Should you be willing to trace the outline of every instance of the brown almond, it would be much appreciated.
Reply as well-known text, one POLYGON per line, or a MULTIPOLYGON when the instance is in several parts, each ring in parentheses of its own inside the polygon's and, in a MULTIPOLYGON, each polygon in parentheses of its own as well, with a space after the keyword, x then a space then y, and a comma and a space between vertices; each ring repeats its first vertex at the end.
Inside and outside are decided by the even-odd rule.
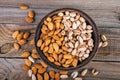
POLYGON ((53 63, 57 65, 57 66, 61 66, 61 64, 60 63, 56 61, 56 62, 53 63))
POLYGON ((23 38, 26 39, 29 37, 30 33, 29 32, 25 32, 23 35, 23 38))
POLYGON ((59 29, 60 27, 60 23, 58 22, 54 25, 56 25, 56 29, 59 29))
POLYGON ((54 59, 52 57, 48 57, 48 59, 50 62, 54 62, 54 59))
POLYGON ((59 47, 57 43, 53 43, 53 47, 57 53, 59 51, 59 47))
POLYGON ((65 52, 66 51, 69 49, 65 46, 62 46, 62 48, 65 52))
POLYGON ((32 45, 34 44, 34 40, 33 38, 30 42, 31 46, 32 45))
POLYGON ((40 68, 39 70, 38 68, 38 73, 43 74, 46 70, 46 68, 40 68))
POLYGON ((25 33, 21 32, 17 35, 17 41, 19 41, 23 38, 23 34, 25 33))
POLYGON ((45 46, 45 44, 44 42, 41 46, 41 49, 42 51, 45 46))
POLYGON ((55 53, 53 53, 53 57, 57 62, 58 60, 58 55, 55 53))
POLYGON ((44 75, 44 80, 49 80, 49 76, 47 72, 45 72, 44 75))
POLYGON ((60 47, 61 45, 61 41, 56 41, 56 42, 60 47))
POLYGON ((52 20, 49 16, 46 20, 46 21, 51 22, 52 20))
POLYGON ((66 60, 65 64, 71 64, 73 60, 74 59, 70 59, 66 60))
POLYGON ((49 46, 48 53, 53 53, 54 49, 53 51, 53 45, 51 43, 49 46))
POLYGON ((62 58, 67 59, 72 59, 72 55, 68 54, 66 54, 62 56, 64 57, 62 58))
POLYGON ((47 68, 48 67, 47 64, 45 64, 41 59, 40 63, 43 67, 47 68))
POLYGON ((49 38, 45 40, 45 45, 48 46, 50 44, 51 40, 49 38))
POLYGON ((34 65, 37 69, 41 69, 43 67, 39 64, 34 64, 34 65))
POLYGON ((23 70, 28 71, 29 69, 29 67, 25 64, 22 66, 23 70))
POLYGON ((35 14, 33 10, 31 10, 28 12, 28 16, 32 18, 34 18, 35 14))
POLYGON ((37 47, 41 47, 43 41, 40 39, 37 41, 37 47))
POLYGON ((29 8, 29 6, 24 4, 23 4, 19 6, 19 8, 24 10, 29 8))
POLYGON ((14 47, 17 51, 18 50, 20 49, 20 45, 18 43, 14 43, 14 47))
POLYGON ((19 31, 15 31, 12 35, 13 38, 16 39, 18 34, 19 34, 19 31))
POLYGON ((66 68, 70 66, 71 65, 65 64, 61 65, 66 68))
POLYGON ((21 39, 21 40, 17 42, 21 45, 27 44, 26 43, 28 42, 24 39, 21 39))
POLYGON ((67 75, 69 73, 66 71, 60 71, 59 73, 62 75, 67 75))
POLYGON ((53 30, 54 28, 54 24, 52 22, 48 22, 48 24, 47 25, 49 30, 53 30))
POLYGON ((37 79, 39 80, 43 80, 43 79, 42 75, 38 74, 37 75, 37 79))
POLYGON ((29 23, 33 23, 34 21, 34 19, 30 17, 26 16, 28 17, 25 17, 25 21, 29 23))
POLYGON ((53 39, 58 40, 59 40, 59 37, 57 35, 53 35, 53 39))
POLYGON ((60 75, 61 74, 57 73, 55 75, 55 80, 60 80, 60 75))
POLYGON ((22 57, 28 57, 30 54, 30 52, 26 51, 27 52, 23 52, 21 56, 22 57))
POLYGON ((37 73, 37 68, 33 66, 32 68, 32 72, 35 76, 37 73))
POLYGON ((49 73, 49 75, 53 80, 55 77, 55 73, 52 69, 49 73))
POLYGON ((46 46, 43 50, 43 52, 47 52, 48 51, 48 47, 46 46))
POLYGON ((27 66, 31 66, 32 64, 32 63, 29 59, 25 59, 25 63, 27 66))
POLYGON ((76 67, 78 63, 78 59, 74 58, 72 64, 73 67, 76 67))
POLYGON ((36 59, 38 59, 39 58, 37 54, 38 53, 32 53, 31 56, 36 59))

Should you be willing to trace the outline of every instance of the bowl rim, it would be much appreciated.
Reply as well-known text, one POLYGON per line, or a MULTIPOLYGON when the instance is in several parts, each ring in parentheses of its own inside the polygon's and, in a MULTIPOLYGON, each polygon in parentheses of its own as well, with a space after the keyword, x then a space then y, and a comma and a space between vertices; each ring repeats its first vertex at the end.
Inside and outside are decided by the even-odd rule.
POLYGON ((92 19, 91 17, 90 17, 84 12, 78 9, 70 8, 60 8, 62 9, 57 9, 52 11, 43 17, 41 21, 39 23, 36 29, 35 38, 34 38, 36 50, 37 50, 38 54, 43 61, 49 66, 53 68, 58 70, 71 71, 80 69, 90 62, 94 57, 96 54, 98 49, 99 43, 99 33, 97 27, 95 23, 92 19), (64 11, 67 10, 71 10, 79 12, 81 15, 82 13, 82 17, 84 17, 87 22, 91 25, 93 26, 93 31, 95 43, 94 41, 94 48, 92 52, 91 52, 89 57, 86 59, 80 64, 79 64, 75 67, 67 67, 69 68, 60 67, 49 61, 44 54, 37 46, 37 42, 39 38, 41 31, 42 25, 44 21, 48 16, 53 15, 54 15, 54 13, 62 11, 63 9, 64 11))

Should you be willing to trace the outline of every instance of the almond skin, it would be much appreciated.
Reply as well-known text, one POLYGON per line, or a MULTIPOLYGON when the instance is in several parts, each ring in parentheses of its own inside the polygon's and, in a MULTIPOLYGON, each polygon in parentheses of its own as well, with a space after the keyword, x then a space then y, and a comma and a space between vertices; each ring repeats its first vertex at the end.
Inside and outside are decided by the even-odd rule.
POLYGON ((26 16, 28 17, 25 17, 25 21, 29 23, 33 23, 34 21, 34 19, 30 17, 26 16))
POLYGON ((29 37, 30 33, 29 32, 25 32, 23 36, 24 39, 27 39, 29 37))
POLYGON ((17 51, 18 50, 20 49, 20 45, 18 43, 14 43, 14 47, 17 51))
POLYGON ((37 75, 37 79, 39 80, 43 80, 43 79, 42 75, 38 74, 37 75))
POLYGON ((44 75, 44 80, 49 80, 49 76, 47 72, 45 72, 44 75))
POLYGON ((19 31, 15 31, 12 35, 13 39, 16 39, 18 34, 19 34, 19 31))
POLYGON ((30 52, 26 52, 28 51, 24 52, 23 52, 21 56, 22 57, 28 57, 30 54, 30 52))
POLYGON ((53 80, 55 77, 55 73, 52 69, 49 73, 49 75, 53 80))
POLYGON ((35 14, 33 10, 31 10, 28 12, 28 16, 32 18, 36 15, 35 14))
POLYGON ((29 8, 30 7, 24 4, 23 4, 19 6, 19 8, 24 10, 29 8))
POLYGON ((29 69, 29 67, 25 64, 22 66, 23 70, 28 71, 29 69))
POLYGON ((27 66, 31 66, 32 64, 32 63, 29 59, 25 59, 25 63, 27 66))
POLYGON ((17 42, 21 45, 27 44, 26 43, 28 42, 24 39, 21 39, 21 40, 17 42))

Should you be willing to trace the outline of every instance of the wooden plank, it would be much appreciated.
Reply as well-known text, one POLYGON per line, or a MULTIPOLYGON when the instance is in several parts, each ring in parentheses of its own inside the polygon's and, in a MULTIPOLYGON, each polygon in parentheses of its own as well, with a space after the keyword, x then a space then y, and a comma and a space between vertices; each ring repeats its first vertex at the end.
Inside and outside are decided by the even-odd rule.
MULTIPOLYGON (((82 78, 85 80, 119 80, 120 78, 120 68, 119 70, 120 63, 112 62, 92 62, 90 63, 83 68, 88 68, 89 70, 89 71, 86 76, 82 78), (93 67, 94 68, 100 72, 99 75, 95 76, 95 77, 91 75, 91 71, 90 71, 93 67)), ((0 80, 6 80, 4 79, 11 80, 19 80, 17 79, 22 80, 28 80, 31 78, 28 78, 27 73, 27 72, 22 70, 21 66, 24 64, 24 60, 22 59, 8 59, 0 58, 0 64, 1 62, 0 69, 0 80)), ((79 71, 81 71, 80 69, 79 71)))
MULTIPOLYGON (((18 51, 14 49, 12 43, 13 45, 13 42, 17 41, 13 39, 11 35, 12 35, 12 34, 15 30, 30 31, 32 36, 31 35, 29 39, 30 41, 33 37, 34 38, 35 33, 36 25, 32 26, 27 25, 29 26, 20 25, 22 26, 11 24, 1 24, 0 27, 0 44, 1 42, 0 46, 2 50, 3 49, 0 55, 0 57, 20 57, 21 53, 24 51, 30 50, 35 46, 33 46, 29 44, 27 44, 21 47, 22 48, 18 51), (4 47, 8 49, 8 50, 5 49, 6 52, 4 52, 4 47)), ((99 49, 98 53, 94 59, 94 60, 109 61, 120 61, 120 53, 119 55, 120 51, 120 45, 119 40, 120 42, 120 35, 119 37, 120 33, 119 34, 120 30, 119 28, 99 28, 100 33, 102 33, 106 34, 106 35, 108 38, 109 45, 105 48, 103 48, 99 49)))
POLYGON ((18 0, 20 1, 14 0, 9 0, 11 1, 6 0, 2 1, 4 0, 0 0, 0 6, 13 7, 17 7, 22 4, 28 4, 30 7, 35 8, 55 8, 70 7, 78 8, 82 9, 80 8, 84 9, 82 8, 87 9, 115 9, 120 7, 119 2, 120 4, 120 1, 118 0, 113 1, 115 0, 91 0, 87 1, 89 0, 85 0, 83 1, 84 0, 79 0, 75 1, 71 0, 67 1, 69 0, 61 0, 63 1, 59 0, 54 0, 56 1, 50 0, 39 0, 33 1, 35 0, 28 0, 30 1, 26 0, 18 0))
MULTIPOLYGON (((94 20, 98 27, 119 27, 120 25, 120 19, 119 21, 120 15, 119 16, 120 10, 113 10, 97 9, 80 9, 83 10, 85 12, 94 20)), ((6 23, 19 24, 23 25, 24 24, 28 25, 24 19, 27 15, 27 12, 31 9, 25 10, 21 10, 18 8, 12 8, 0 7, 0 23, 4 23, 4 24, 6 23)), ((45 8, 33 9, 35 12, 36 13, 35 22, 31 24, 35 24, 37 25, 43 17, 49 13, 50 12, 58 8, 56 8, 56 7, 54 8, 45 8)))

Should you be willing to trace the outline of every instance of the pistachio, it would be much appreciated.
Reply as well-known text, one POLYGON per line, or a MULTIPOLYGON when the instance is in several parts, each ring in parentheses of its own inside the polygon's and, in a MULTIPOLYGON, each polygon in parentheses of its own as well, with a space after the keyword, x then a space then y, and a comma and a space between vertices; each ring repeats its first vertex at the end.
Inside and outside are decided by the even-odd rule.
POLYGON ((88 70, 89 69, 85 69, 81 72, 81 76, 85 76, 87 74, 88 70))

